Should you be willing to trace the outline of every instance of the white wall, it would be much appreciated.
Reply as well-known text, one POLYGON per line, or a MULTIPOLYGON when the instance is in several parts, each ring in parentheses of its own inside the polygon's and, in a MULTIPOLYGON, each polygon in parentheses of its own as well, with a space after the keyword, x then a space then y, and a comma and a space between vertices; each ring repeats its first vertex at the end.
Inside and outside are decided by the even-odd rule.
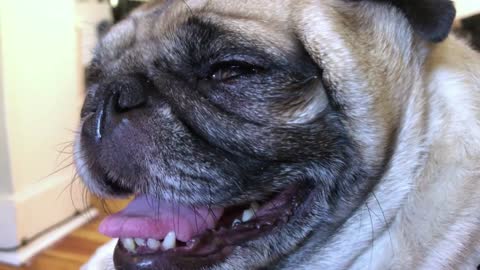
POLYGON ((104 20, 113 21, 113 15, 108 1, 99 2, 98 0, 85 0, 76 2, 76 16, 77 26, 81 31, 81 42, 82 62, 85 66, 91 61, 92 55, 93 50, 97 42, 97 34, 96 30, 98 23, 104 20))
POLYGON ((457 15, 458 17, 462 17, 470 15, 477 13, 480 13, 480 0, 454 0, 457 10, 457 15))
POLYGON ((69 185, 73 175, 73 167, 51 175, 57 168, 72 161, 67 155, 59 155, 57 150, 62 148, 62 143, 72 141, 77 124, 82 97, 82 92, 79 88, 77 35, 75 31, 75 0, 31 0, 27 1, 9 0, 1 0, 0 5, 0 180, 0 248, 17 246, 23 238, 28 238, 73 215, 76 210, 83 207, 81 190, 78 181, 70 190, 69 185))
POLYGON ((4 100, 6 107, 7 135, 9 139, 12 170, 12 176, 15 180, 14 188, 17 193, 27 189, 32 182, 50 174, 57 164, 51 157, 59 143, 71 140, 76 124, 73 120, 77 118, 78 109, 76 66, 76 39, 74 25, 74 9, 71 0, 27 1, 8 0, 3 2, 2 11, 2 42, 4 74, 4 100), (28 163, 28 169, 24 168, 28 163))
MULTIPOLYGON (((12 193, 13 191, 13 186, 10 180, 11 179, 10 170, 9 156, 8 152, 8 148, 6 144, 7 138, 6 123, 4 106, 1 105, 4 104, 3 81, 2 76, 3 72, 2 65, 1 61, 0 61, 0 196, 12 193)), ((1 35, 0 38, 0 59, 2 59, 1 52, 2 52, 1 41, 1 35)), ((1 28, 1 18, 0 20, 0 30, 1 28)))

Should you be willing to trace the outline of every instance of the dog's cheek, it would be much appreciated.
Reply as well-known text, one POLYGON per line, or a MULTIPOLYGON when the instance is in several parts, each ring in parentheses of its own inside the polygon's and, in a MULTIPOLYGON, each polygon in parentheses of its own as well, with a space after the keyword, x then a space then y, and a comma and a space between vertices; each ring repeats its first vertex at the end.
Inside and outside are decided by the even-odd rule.
POLYGON ((301 124, 310 122, 316 119, 327 107, 329 103, 325 88, 320 80, 316 75, 308 79, 302 78, 289 81, 279 79, 275 77, 268 77, 268 83, 262 82, 249 84, 239 87, 226 87, 217 89, 199 90, 213 103, 224 110, 253 122, 271 125, 296 124, 301 124), (300 84, 290 82, 292 81, 303 81, 307 82, 300 84))

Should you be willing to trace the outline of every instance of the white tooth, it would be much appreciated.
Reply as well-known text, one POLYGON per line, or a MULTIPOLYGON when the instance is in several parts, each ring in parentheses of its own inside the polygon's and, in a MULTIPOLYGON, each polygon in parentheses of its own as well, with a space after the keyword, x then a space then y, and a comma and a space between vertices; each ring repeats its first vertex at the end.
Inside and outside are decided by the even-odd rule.
POLYGON ((253 209, 248 209, 244 211, 242 215, 242 222, 246 222, 250 220, 254 217, 255 213, 253 209))
POLYGON ((166 250, 168 250, 176 247, 176 237, 175 232, 171 231, 173 232, 169 232, 165 237, 162 243, 163 248, 166 250))
POLYGON ((260 207, 260 206, 257 202, 253 202, 252 204, 251 202, 251 209, 253 209, 256 213, 260 207))
POLYGON ((241 224, 241 221, 239 219, 235 219, 232 224, 232 227, 236 227, 237 225, 241 224))
POLYGON ((129 251, 133 253, 135 253, 136 249, 136 246, 134 240, 131 238, 126 238, 121 240, 124 247, 129 251))
POLYGON ((153 239, 149 239, 148 238, 147 243, 148 248, 155 251, 158 250, 161 245, 160 241, 153 239))
POLYGON ((135 238, 134 240, 137 245, 142 247, 146 246, 146 240, 144 239, 139 238, 135 238))

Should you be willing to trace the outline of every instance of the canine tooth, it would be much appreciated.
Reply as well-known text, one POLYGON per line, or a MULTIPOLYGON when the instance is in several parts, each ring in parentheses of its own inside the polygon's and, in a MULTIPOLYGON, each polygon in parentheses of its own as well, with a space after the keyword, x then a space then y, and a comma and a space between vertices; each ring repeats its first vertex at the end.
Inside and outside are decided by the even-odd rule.
POLYGON ((173 232, 169 232, 165 237, 162 243, 162 247, 166 250, 168 250, 176 247, 176 237, 175 232, 171 231, 173 232))
POLYGON ((194 246, 197 242, 197 239, 190 239, 186 244, 187 247, 190 248, 194 246))
POLYGON ((155 239, 148 239, 147 241, 147 245, 149 249, 154 250, 154 251, 159 249, 161 245, 160 241, 159 241, 155 239))
POLYGON ((256 202, 251 203, 251 207, 250 205, 251 209, 253 209, 256 213, 260 207, 260 205, 256 202))
POLYGON ((232 227, 235 227, 239 225, 240 223, 241 225, 241 220, 237 219, 235 219, 232 224, 232 227))
POLYGON ((137 246, 141 246, 142 247, 146 246, 146 240, 144 239, 139 238, 135 238, 134 240, 137 246))
POLYGON ((133 239, 131 238, 126 238, 121 240, 124 247, 129 251, 133 253, 136 251, 136 245, 133 239))
POLYGON ((242 215, 242 222, 246 222, 250 220, 254 217, 255 213, 253 209, 248 209, 244 211, 242 215))

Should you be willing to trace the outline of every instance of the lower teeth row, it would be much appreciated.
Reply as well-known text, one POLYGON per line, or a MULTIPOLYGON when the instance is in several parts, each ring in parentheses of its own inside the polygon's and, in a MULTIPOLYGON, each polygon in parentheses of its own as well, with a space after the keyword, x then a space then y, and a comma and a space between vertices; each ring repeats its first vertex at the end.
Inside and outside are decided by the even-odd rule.
POLYGON ((158 240, 149 238, 150 239, 132 238, 124 238, 120 240, 124 248, 130 252, 136 253, 138 247, 146 247, 152 251, 156 251, 162 248, 162 250, 168 250, 172 249, 176 247, 176 237, 175 232, 172 231, 166 235, 163 241, 158 240))
MULTIPOLYGON (((172 249, 176 247, 176 235, 174 231, 168 233, 162 241, 150 238, 149 239, 133 238, 124 238, 120 240, 124 248, 130 252, 136 253, 138 247, 146 247, 152 251, 156 251, 161 248, 166 251, 172 249)), ((245 210, 242 214, 241 220, 236 218, 232 224, 232 227, 236 227, 244 222, 248 222, 255 216, 255 212, 258 211, 259 207, 258 203, 253 202, 250 206, 250 208, 245 210)))

